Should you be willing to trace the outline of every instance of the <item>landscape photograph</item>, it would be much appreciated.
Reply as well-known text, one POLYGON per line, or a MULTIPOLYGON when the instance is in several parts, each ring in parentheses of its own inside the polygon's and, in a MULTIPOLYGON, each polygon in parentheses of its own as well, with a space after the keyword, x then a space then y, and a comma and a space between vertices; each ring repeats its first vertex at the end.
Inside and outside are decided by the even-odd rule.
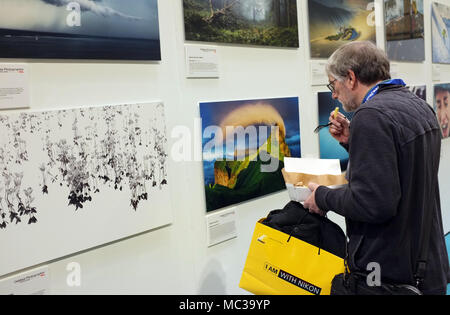
POLYGON ((299 102, 297 97, 289 98, 263 99, 200 103, 200 112, 202 120, 203 148, 203 164, 206 205, 207 211, 211 211, 282 190, 286 188, 281 171, 284 167, 284 157, 301 157, 299 110, 299 102))
POLYGON ((353 41, 376 41, 375 24, 374 20, 373 1, 369 0, 355 0, 351 1, 347 0, 340 1, 330 0, 308 0, 309 24, 309 28, 311 52, 311 58, 329 58, 335 50, 346 43, 353 41))
POLYGON ((297 7, 296 0, 183 0, 185 31, 185 39, 191 41, 198 41, 239 44, 271 46, 299 48, 297 12, 297 7))
POLYGON ((110 0, 85 0, 81 1, 61 0, 1 0, 0 5, 0 58, 7 58, 76 59, 115 60, 161 60, 157 0, 130 0, 126 1, 110 0))

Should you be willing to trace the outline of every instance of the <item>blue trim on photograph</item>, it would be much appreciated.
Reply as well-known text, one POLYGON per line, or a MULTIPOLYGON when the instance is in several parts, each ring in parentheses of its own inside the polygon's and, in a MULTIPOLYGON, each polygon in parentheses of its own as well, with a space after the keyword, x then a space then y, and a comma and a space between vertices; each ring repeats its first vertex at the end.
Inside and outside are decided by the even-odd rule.
MULTIPOLYGON (((449 262, 450 260, 450 232, 445 235, 445 240, 448 256, 449 254, 449 262)), ((447 295, 450 295, 450 283, 447 287, 447 295)))

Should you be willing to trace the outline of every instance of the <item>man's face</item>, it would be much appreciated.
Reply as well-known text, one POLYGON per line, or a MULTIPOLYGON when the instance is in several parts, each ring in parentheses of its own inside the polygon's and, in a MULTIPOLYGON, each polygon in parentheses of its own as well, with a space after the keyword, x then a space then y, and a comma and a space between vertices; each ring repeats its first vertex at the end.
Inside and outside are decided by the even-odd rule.
POLYGON ((449 137, 449 129, 450 111, 449 106, 450 96, 450 92, 448 91, 440 91, 436 93, 436 109, 439 123, 441 127, 443 136, 445 138, 449 137))
POLYGON ((355 96, 350 89, 346 86, 346 82, 347 78, 342 81, 337 80, 333 77, 329 75, 329 82, 332 83, 333 89, 332 95, 333 99, 337 99, 343 106, 344 110, 347 112, 352 112, 356 110, 359 106, 355 100, 355 96))

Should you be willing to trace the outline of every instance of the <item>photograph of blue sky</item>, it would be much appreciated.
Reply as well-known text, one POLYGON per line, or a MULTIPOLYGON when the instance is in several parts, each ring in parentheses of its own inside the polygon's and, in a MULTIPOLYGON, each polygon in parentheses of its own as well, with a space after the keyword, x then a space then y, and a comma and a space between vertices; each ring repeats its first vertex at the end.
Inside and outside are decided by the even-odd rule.
POLYGON ((119 38, 150 39, 159 40, 159 34, 157 0, 79 0, 75 1, 67 0, 1 0, 0 5, 0 29, 7 29, 27 31, 72 34, 77 35, 119 38), (81 26, 69 26, 66 19, 71 13, 70 6, 73 2, 79 4, 81 20, 81 26))
POLYGON ((432 38, 433 60, 434 63, 442 63, 449 64, 450 62, 450 7, 439 3, 432 3, 432 38))
POLYGON ((319 0, 319 2, 326 6, 334 8, 338 8, 352 11, 352 10, 356 12, 360 10, 367 10, 368 2, 367 0, 319 0))

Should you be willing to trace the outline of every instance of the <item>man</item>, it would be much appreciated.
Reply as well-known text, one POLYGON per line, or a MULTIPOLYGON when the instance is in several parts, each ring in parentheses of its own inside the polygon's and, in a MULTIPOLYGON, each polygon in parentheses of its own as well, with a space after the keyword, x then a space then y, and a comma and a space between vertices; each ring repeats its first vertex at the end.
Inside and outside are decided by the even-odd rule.
POLYGON ((446 85, 439 85, 435 87, 435 94, 436 108, 438 120, 441 127, 443 138, 449 138, 449 127, 450 113, 450 109, 448 105, 450 101, 450 86, 446 85))
POLYGON ((347 111, 355 111, 351 125, 341 113, 336 119, 330 114, 330 134, 349 151, 350 164, 347 173, 349 183, 342 188, 332 189, 312 183, 308 186, 313 192, 305 202, 305 207, 312 212, 322 214, 332 211, 344 216, 347 224, 349 265, 351 271, 366 271, 370 263, 377 263, 380 267, 381 279, 399 284, 416 285, 415 272, 422 218, 425 211, 432 211, 432 224, 426 274, 419 288, 426 294, 445 294, 447 284, 450 280, 449 264, 445 245, 441 214, 439 190, 437 179, 440 156, 441 134, 435 114, 431 107, 410 92, 402 80, 390 80, 390 66, 385 53, 369 42, 352 42, 338 49, 330 58, 326 67, 334 100, 338 99, 347 111))

